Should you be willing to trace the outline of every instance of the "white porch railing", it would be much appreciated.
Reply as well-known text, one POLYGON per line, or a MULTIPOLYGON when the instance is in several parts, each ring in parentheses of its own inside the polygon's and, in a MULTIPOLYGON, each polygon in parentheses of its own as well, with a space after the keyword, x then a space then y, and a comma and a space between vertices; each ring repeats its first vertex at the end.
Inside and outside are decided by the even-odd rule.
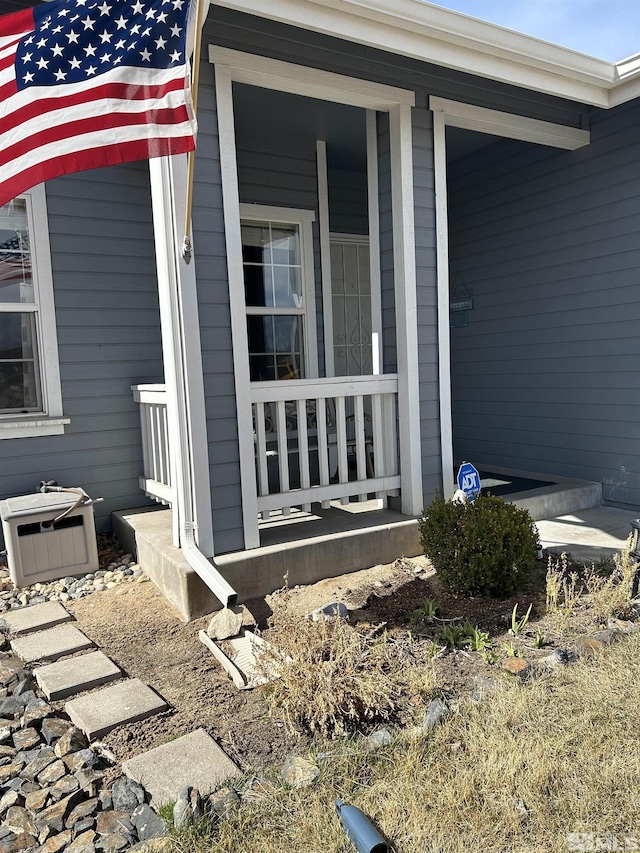
POLYGON ((167 506, 173 502, 173 491, 171 481, 166 393, 165 386, 160 384, 132 386, 134 399, 140 406, 143 455, 143 474, 139 479, 140 488, 150 497, 167 506))
POLYGON ((308 511, 314 501, 328 507, 330 501, 339 499, 344 503, 354 497, 365 502, 373 493, 379 499, 399 493, 400 481, 398 462, 396 416, 397 374, 376 376, 363 376, 251 383, 251 400, 253 410, 258 512, 265 518, 275 509, 287 514, 294 505, 308 511))

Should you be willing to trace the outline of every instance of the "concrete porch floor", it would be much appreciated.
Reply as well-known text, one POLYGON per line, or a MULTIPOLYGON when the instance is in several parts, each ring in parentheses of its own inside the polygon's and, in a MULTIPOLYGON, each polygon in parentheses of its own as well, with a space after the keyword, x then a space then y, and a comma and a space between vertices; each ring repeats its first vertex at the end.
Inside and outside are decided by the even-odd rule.
MULTIPOLYGON (((373 501, 366 504, 333 505, 330 509, 306 513, 294 509, 288 516, 276 515, 261 523, 261 548, 214 557, 215 565, 236 590, 240 601, 262 596, 282 586, 286 575, 291 586, 308 583, 379 564, 389 563, 401 556, 415 556, 421 553, 418 520, 387 509, 378 509, 373 501)), ((579 559, 596 561, 622 549, 629 533, 631 520, 640 516, 640 509, 635 511, 602 506, 602 484, 557 478, 552 483, 538 488, 529 483, 526 490, 502 496, 528 510, 537 523, 543 547, 559 552, 567 551, 579 559)), ((113 528, 124 548, 136 554, 142 567, 187 622, 219 609, 220 603, 186 562, 181 551, 172 544, 171 509, 148 507, 113 514, 113 528)), ((492 481, 522 483, 522 479, 541 480, 551 478, 525 472, 491 468, 492 481)))

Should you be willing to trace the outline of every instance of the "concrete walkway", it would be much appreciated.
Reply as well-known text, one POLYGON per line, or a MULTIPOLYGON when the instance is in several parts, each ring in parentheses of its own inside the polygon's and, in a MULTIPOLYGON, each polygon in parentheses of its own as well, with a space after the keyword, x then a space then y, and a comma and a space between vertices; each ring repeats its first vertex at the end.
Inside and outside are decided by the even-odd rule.
POLYGON ((598 506, 569 514, 536 521, 542 546, 547 550, 557 553, 567 552, 577 559, 596 563, 601 559, 609 558, 624 548, 631 529, 631 521, 640 517, 640 510, 625 510, 608 506, 598 506))

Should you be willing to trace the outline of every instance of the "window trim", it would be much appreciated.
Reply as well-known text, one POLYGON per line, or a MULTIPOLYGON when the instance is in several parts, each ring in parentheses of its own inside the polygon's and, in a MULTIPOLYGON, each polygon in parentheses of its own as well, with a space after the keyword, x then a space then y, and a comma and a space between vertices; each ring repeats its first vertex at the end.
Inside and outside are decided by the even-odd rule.
POLYGON ((45 185, 39 184, 18 197, 25 198, 28 218, 35 305, 27 309, 35 314, 38 366, 42 411, 25 413, 8 413, 0 415, 0 439, 62 434, 70 419, 63 416, 63 412, 58 350, 48 218, 45 185))
POLYGON ((297 226, 299 230, 300 242, 303 306, 301 309, 285 307, 280 308, 267 306, 263 308, 247 306, 243 291, 243 301, 246 316, 253 315, 273 316, 282 315, 296 315, 302 317, 303 335, 303 357, 305 378, 318 378, 317 330, 314 257, 313 248, 313 223, 316 219, 315 211, 306 209, 288 208, 268 205, 239 203, 240 221, 266 221, 297 226))

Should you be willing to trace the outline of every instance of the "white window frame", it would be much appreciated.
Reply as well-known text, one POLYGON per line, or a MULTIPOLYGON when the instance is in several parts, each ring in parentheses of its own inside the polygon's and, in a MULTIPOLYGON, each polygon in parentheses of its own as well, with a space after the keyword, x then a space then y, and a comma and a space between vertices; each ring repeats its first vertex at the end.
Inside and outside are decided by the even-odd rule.
POLYGON ((21 438, 62 434, 65 425, 71 421, 63 416, 53 284, 45 185, 41 184, 18 196, 26 201, 34 294, 34 304, 0 303, 0 313, 27 312, 35 315, 38 369, 42 409, 38 412, 0 414, 0 439, 21 438))
POLYGON ((296 315, 302 317, 302 348, 305 378, 317 378, 318 370, 316 309, 315 302, 315 280, 313 250, 313 235, 312 226, 315 219, 315 212, 311 210, 288 208, 267 205, 240 203, 240 222, 259 221, 266 221, 283 225, 297 226, 300 237, 302 292, 303 305, 300 309, 289 307, 259 307, 247 306, 245 301, 245 314, 256 316, 287 316, 296 315))

